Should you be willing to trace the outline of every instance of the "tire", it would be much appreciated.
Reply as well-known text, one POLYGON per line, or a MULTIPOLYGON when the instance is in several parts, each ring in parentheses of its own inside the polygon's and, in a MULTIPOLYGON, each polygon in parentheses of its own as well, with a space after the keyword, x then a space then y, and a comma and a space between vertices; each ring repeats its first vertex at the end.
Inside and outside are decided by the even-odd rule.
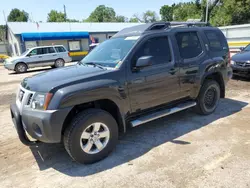
POLYGON ((107 112, 99 109, 88 109, 78 114, 73 119, 71 123, 66 129, 64 133, 63 139, 64 145, 66 150, 72 158, 74 160, 80 163, 88 164, 96 162, 101 160, 108 156, 115 147, 117 143, 118 139, 118 126, 115 119, 107 112), (94 131, 94 128, 98 129, 98 133, 100 133, 100 136, 92 134, 96 131, 94 131), (100 147, 100 142, 102 143, 102 147, 100 147), (103 137, 105 132, 106 137, 103 137), (98 125, 100 125, 99 130, 98 128, 98 125), (97 147, 99 144, 99 148, 97 147))
POLYGON ((27 66, 25 63, 18 63, 15 67, 15 72, 18 73, 23 73, 27 72, 28 67, 27 66))
POLYGON ((218 105, 220 97, 220 87, 218 83, 216 81, 212 80, 206 80, 201 88, 199 95, 197 99, 196 112, 199 114, 204 115, 208 115, 214 112, 216 108, 218 105))
POLYGON ((55 62, 54 67, 57 68, 64 67, 65 63, 66 62, 62 59, 57 59, 55 62))

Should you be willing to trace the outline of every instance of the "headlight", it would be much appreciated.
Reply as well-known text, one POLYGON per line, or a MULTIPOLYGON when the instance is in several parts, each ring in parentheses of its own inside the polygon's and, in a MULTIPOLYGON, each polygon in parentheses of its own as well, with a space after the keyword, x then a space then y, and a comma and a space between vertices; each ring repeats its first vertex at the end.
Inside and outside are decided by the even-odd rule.
POLYGON ((235 65, 236 64, 235 61, 231 60, 231 65, 235 65))
POLYGON ((43 93, 39 93, 35 94, 35 95, 32 101, 31 106, 33 109, 46 110, 48 107, 50 101, 53 95, 50 93, 45 94, 43 93))

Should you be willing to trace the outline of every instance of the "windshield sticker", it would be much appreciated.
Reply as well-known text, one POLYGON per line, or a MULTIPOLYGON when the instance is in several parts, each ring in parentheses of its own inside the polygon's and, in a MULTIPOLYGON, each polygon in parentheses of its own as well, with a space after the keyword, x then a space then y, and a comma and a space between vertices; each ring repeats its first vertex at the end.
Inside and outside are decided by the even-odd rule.
POLYGON ((129 36, 131 37, 126 37, 125 40, 136 40, 141 36, 129 36))

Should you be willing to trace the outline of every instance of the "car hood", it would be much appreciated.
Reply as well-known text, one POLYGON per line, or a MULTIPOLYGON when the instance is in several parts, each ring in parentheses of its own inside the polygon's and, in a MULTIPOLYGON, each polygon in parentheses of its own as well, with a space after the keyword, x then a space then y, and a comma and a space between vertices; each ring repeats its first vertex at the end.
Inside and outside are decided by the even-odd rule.
POLYGON ((47 71, 40 73, 31 77, 28 77, 23 80, 21 84, 25 89, 37 92, 48 92, 54 88, 58 87, 65 84, 69 84, 73 82, 85 79, 99 75, 109 71, 111 70, 101 69, 101 68, 90 65, 83 65, 75 64, 77 65, 73 65, 65 67, 47 71))
POLYGON ((23 58, 23 56, 16 56, 14 57, 10 57, 5 60, 8 62, 10 62, 23 58))
POLYGON ((235 61, 249 61, 250 59, 250 51, 243 51, 239 53, 233 56, 232 55, 232 60, 235 61))

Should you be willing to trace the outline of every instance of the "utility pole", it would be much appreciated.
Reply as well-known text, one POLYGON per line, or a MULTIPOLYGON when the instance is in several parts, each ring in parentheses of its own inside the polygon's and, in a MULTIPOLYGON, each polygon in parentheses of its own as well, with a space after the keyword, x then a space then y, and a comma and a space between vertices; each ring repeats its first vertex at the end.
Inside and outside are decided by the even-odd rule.
POLYGON ((64 4, 64 17, 66 23, 67 17, 66 10, 66 6, 64 4))
POLYGON ((208 22, 208 12, 209 4, 209 0, 207 0, 206 11, 206 20, 204 21, 208 22))

